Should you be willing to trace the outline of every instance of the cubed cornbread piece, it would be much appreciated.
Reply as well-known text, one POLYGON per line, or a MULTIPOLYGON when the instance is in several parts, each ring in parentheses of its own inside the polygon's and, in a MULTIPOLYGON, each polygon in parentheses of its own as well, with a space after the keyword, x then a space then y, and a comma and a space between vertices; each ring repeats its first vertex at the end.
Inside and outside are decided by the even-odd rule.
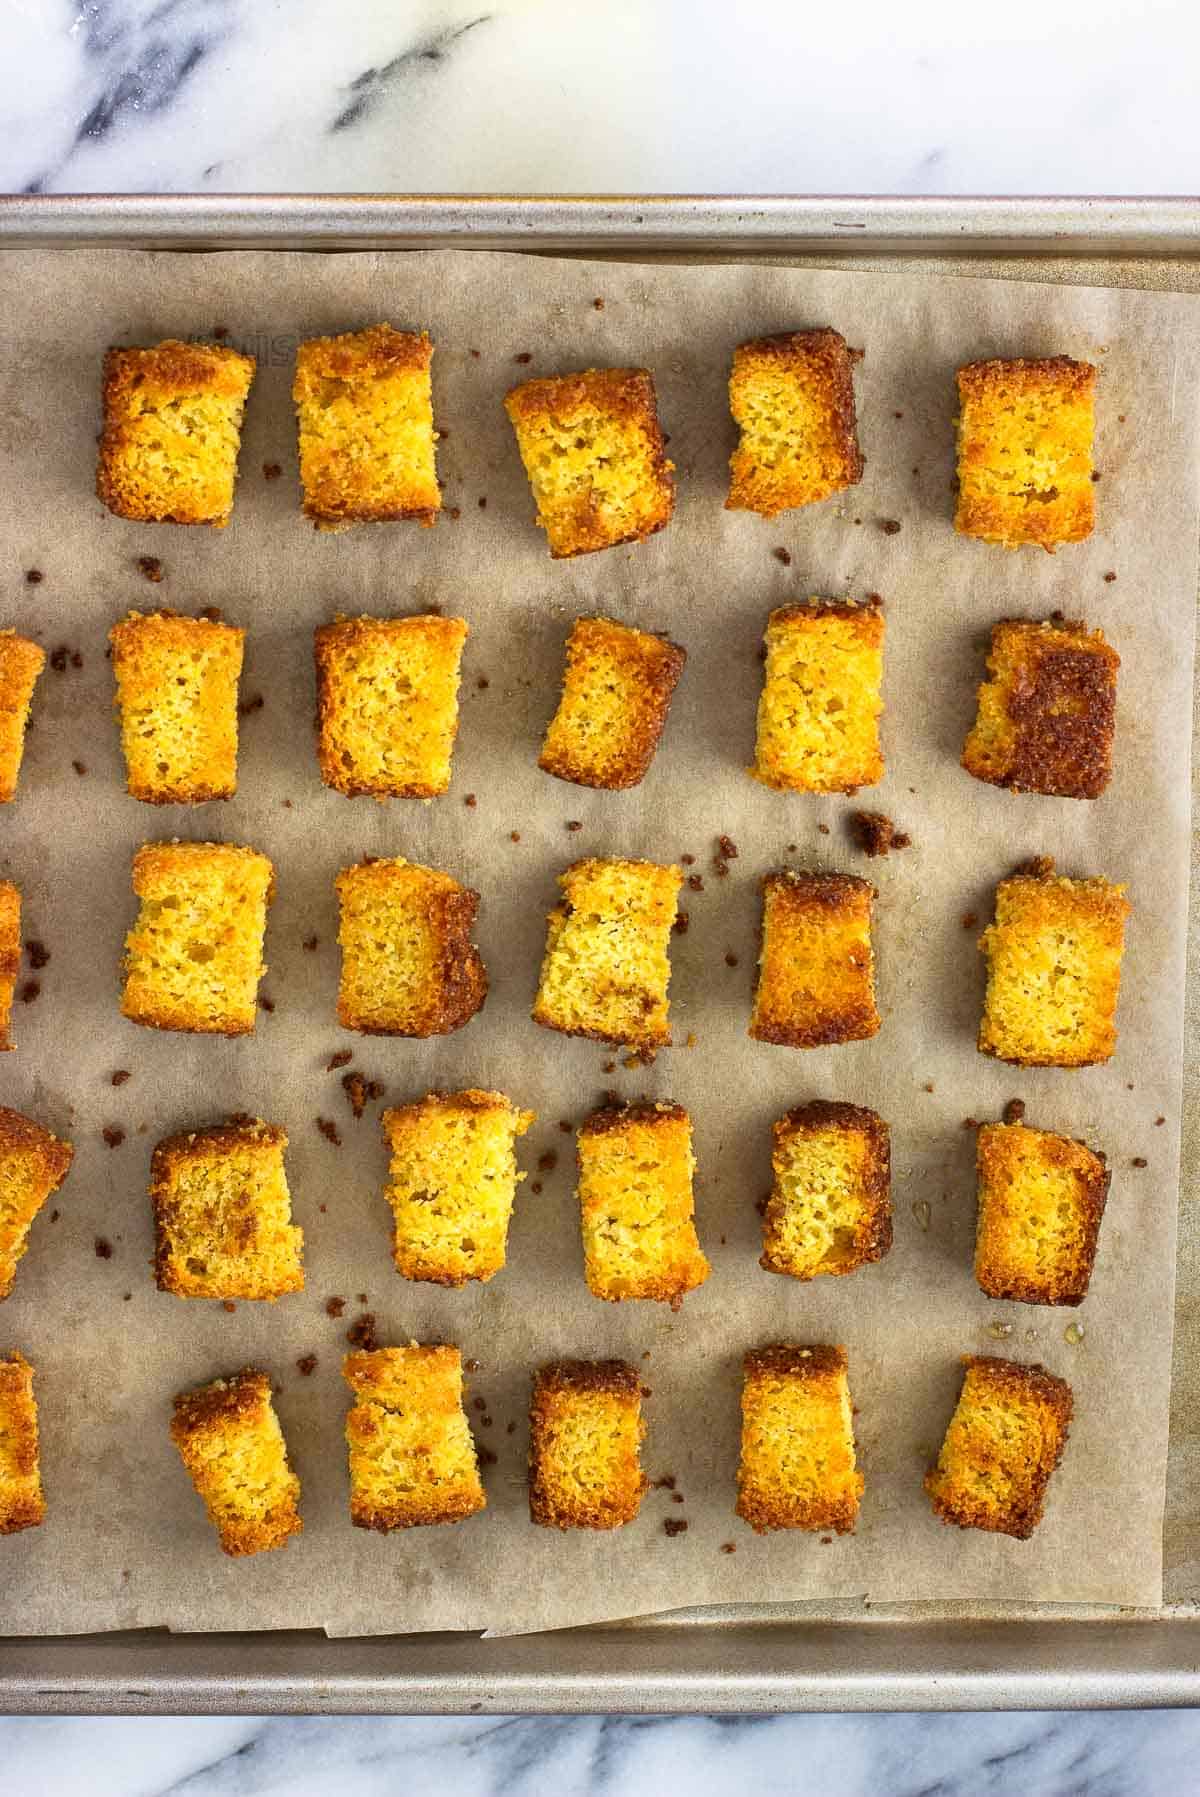
POLYGON ((644 1435, 639 1374, 633 1366, 617 1360, 591 1361, 567 1360, 544 1365, 534 1377, 530 1417, 530 1515, 536 1525, 560 1528, 613 1529, 636 1519, 647 1483, 640 1466, 640 1443, 644 1435))
POLYGON ((286 1445, 272 1401, 270 1377, 263 1372, 251 1368, 175 1397, 170 1433, 227 1555, 237 1557, 280 1548, 303 1527, 298 1510, 299 1482, 288 1462, 286 1445))
POLYGON ((862 878, 838 873, 796 872, 784 870, 763 877, 762 943, 749 1034, 756 1041, 798 1048, 814 1048, 874 1037, 881 1025, 875 1002, 871 922, 874 888, 862 878))
POLYGON ((127 520, 226 527, 233 507, 243 410, 255 370, 255 358, 221 345, 167 340, 149 348, 109 349, 103 361, 103 426, 99 450, 97 494, 110 511, 127 520))
POLYGON ((315 630, 318 757, 323 784, 347 796, 431 798, 445 792, 450 784, 452 753, 458 727, 458 694, 461 656, 469 628, 463 619, 425 615, 393 619, 342 617, 315 630))
POLYGON ((926 1476, 925 1487, 936 1513, 945 1523, 1028 1539, 1041 1521, 1048 1483, 1061 1457, 1073 1411, 1071 1386, 1038 1364, 1024 1364, 987 1356, 963 1356, 965 1374, 957 1406, 949 1424, 935 1467, 926 1476))
POLYGON ((478 911, 479 893, 463 886, 446 873, 395 858, 367 861, 342 870, 335 881, 340 907, 339 943, 343 954, 337 1016, 343 1027, 365 1033, 424 1038, 451 1033, 466 1024, 483 1005, 489 988, 486 969, 470 935, 478 911))
POLYGON ((695 1168, 689 1114, 674 1103, 642 1103, 596 1110, 582 1123, 576 1139, 586 1280, 593 1295, 604 1300, 641 1299, 665 1301, 678 1310, 685 1294, 705 1282, 711 1269, 700 1248, 694 1222, 693 1177, 695 1168))
POLYGON ((406 1278, 450 1286, 491 1279, 505 1264, 507 1232, 518 1185, 526 1177, 516 1169, 515 1142, 534 1122, 534 1112, 519 1110, 503 1093, 468 1088, 451 1093, 433 1092, 414 1103, 384 1111, 382 1122, 391 1155, 386 1195, 394 1216, 393 1256, 398 1272, 406 1278))
POLYGON ((297 352, 293 397, 297 411, 303 510, 319 531, 338 531, 358 523, 409 520, 432 527, 442 504, 436 473, 431 379, 432 343, 426 333, 400 332, 385 323, 358 332, 303 341, 297 352))
POLYGON ((552 558, 564 558, 641 540, 665 527, 674 510, 673 463, 666 458, 652 375, 646 369, 593 369, 563 377, 531 380, 512 389, 504 400, 537 508, 537 523, 546 533, 552 558))
POLYGON ((267 910, 274 891, 273 867, 267 856, 241 845, 175 841, 142 845, 133 859, 133 890, 141 902, 138 918, 126 938, 122 1015, 136 1023, 152 1028, 236 1036, 254 1031, 258 983, 265 970, 263 950, 267 910))
POLYGON ((345 1425, 349 1454, 351 1520, 355 1526, 384 1532, 407 1527, 458 1522, 485 1508, 486 1502, 471 1431, 463 1405, 462 1357, 457 1346, 412 1344, 406 1347, 387 1347, 346 1355, 342 1371, 356 1398, 345 1425))
POLYGON ((758 709, 755 762, 751 772, 760 783, 779 791, 852 792, 883 779, 884 764, 879 735, 884 628, 883 608, 875 601, 858 604, 816 600, 775 610, 767 621, 764 681, 758 709))
POLYGON ((979 1129, 977 1143, 978 1199, 975 1275, 980 1288, 992 1298, 1044 1305, 1079 1305, 1087 1293, 1111 1176, 1104 1158, 1079 1141, 1021 1124, 988 1124, 979 1129))
POLYGON ((155 1272, 158 1289, 184 1297, 273 1300, 286 1293, 303 1289, 302 1230, 293 1223, 283 1157, 288 1138, 282 1129, 251 1118, 173 1136, 158 1142, 152 1157, 150 1189, 156 1228, 155 1272))
POLYGON ((1094 522, 1093 446, 1095 367, 1062 356, 1044 359, 986 360, 959 369, 958 494, 955 529, 962 534, 1010 548, 1028 544, 1039 545, 1052 554, 1057 545, 1090 537, 1094 522))
POLYGON ((49 1197, 57 1191, 67 1176, 73 1157, 73 1145, 54 1136, 47 1128, 15 1110, 0 1106, 0 1301, 12 1291, 17 1265, 25 1253, 31 1224, 49 1197))
POLYGON ((1072 879, 1056 875, 1048 858, 1032 873, 1019 873, 1001 881, 996 890, 995 920, 978 939, 988 963, 988 980, 978 1040, 980 1052, 1023 1066, 1082 1067, 1111 1059, 1118 1038, 1114 1020, 1118 999, 1125 920, 1131 909, 1123 888, 1102 878, 1072 879))
POLYGON ((1091 800, 1105 792, 1111 773, 1118 658, 1100 630, 1090 631, 1079 621, 1026 621, 1009 619, 994 625, 987 669, 990 679, 978 688, 978 715, 962 752, 962 766, 977 779, 1015 791, 1091 800))
POLYGON ((546 732, 538 764, 546 773, 581 786, 624 791, 641 783, 653 760, 686 658, 685 650, 665 638, 598 616, 577 619, 569 635, 560 704, 546 732))
POLYGON ((587 858, 572 864, 557 879, 563 896, 548 916, 547 940, 532 1017, 539 1025, 565 1033, 650 1050, 671 1043, 668 1025, 669 946, 682 870, 639 860, 587 858))
POLYGON ((12 1051, 14 1045, 10 1038, 12 1003, 21 964, 21 899, 19 890, 12 882, 0 881, 0 1052, 12 1051))
POLYGON ((26 730, 35 684, 45 664, 45 655, 40 646, 10 629, 0 630, 0 803, 10 803, 15 796, 24 751, 26 730))
POLYGON ((46 1508, 41 1481, 37 1405, 33 1390, 34 1369, 17 1350, 0 1356, 0 1535, 12 1534, 43 1523, 46 1508))
POLYGON ((864 1479, 857 1470, 846 1354, 841 1346, 772 1344, 747 1352, 743 1364, 741 1457, 738 1468, 736 1514, 758 1533, 784 1529, 845 1533, 854 1531, 864 1479))
POLYGON ((132 612, 109 632, 128 788, 131 797, 152 804, 193 804, 232 797, 237 789, 238 682, 242 666, 245 631, 221 622, 162 613, 143 615, 132 612))
POLYGON ((852 373, 854 357, 840 333, 826 328, 777 335, 745 342, 735 349, 729 385, 730 408, 741 435, 730 462, 731 476, 726 509, 752 511, 769 520, 780 512, 818 502, 861 481, 864 466, 858 443, 852 373))
POLYGON ((774 1124, 773 1185, 764 1215, 762 1268, 806 1281, 819 1275, 843 1275, 885 1256, 893 1243, 890 1189, 890 1133, 886 1122, 870 1109, 839 1102, 813 1101, 793 1109, 774 1124))

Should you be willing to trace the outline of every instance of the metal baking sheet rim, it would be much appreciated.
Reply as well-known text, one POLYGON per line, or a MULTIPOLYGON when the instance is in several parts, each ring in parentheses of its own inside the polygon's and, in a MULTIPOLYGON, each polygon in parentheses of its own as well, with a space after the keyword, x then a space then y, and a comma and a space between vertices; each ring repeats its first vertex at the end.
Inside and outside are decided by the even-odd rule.
MULTIPOLYGON (((961 1605, 836 1618, 757 1610, 699 1611, 560 1633, 487 1640, 473 1634, 332 1639, 313 1631, 201 1636, 142 1631, 76 1637, 0 1638, 0 1711, 7 1713, 638 1713, 1145 1707, 1200 1705, 1200 1612, 1188 1605, 1153 1615, 1120 1612, 963 1614, 961 1605)), ((590 197, 278 195, 0 195, 0 248, 96 245, 214 249, 242 247, 462 247, 735 254, 1196 257, 1200 254, 1200 198, 671 196, 590 197)))

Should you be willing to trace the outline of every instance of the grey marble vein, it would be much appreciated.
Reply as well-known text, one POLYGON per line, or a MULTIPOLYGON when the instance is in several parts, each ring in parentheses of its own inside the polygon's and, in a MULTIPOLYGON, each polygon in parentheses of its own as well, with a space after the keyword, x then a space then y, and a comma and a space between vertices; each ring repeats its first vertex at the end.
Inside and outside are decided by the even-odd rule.
POLYGON ((423 42, 402 51, 381 66, 366 68, 347 85, 345 102, 328 127, 331 132, 343 131, 365 119, 407 74, 426 72, 444 63, 449 51, 466 36, 488 22, 491 15, 482 14, 458 26, 446 29, 423 42))

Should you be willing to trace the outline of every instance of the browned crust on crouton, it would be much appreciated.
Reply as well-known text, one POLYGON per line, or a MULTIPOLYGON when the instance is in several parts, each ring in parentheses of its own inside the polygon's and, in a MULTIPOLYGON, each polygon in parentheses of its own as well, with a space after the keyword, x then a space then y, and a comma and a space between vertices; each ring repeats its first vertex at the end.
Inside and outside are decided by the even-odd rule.
POLYGON ((871 912, 876 888, 856 875, 782 870, 767 874, 762 880, 763 906, 759 979, 748 1033, 755 1041, 798 1048, 810 1048, 867 1039, 877 1034, 881 1023, 875 1003, 873 957, 870 942, 871 912), (827 955, 818 941, 808 973, 796 960, 796 943, 776 960, 774 934, 798 936, 800 926, 814 918, 835 930, 844 925, 855 939, 835 966, 816 964, 827 955), (861 932, 852 927, 861 922, 861 932))
POLYGON ((979 1215, 974 1266, 977 1283, 987 1296, 997 1299, 1041 1305, 1078 1306, 1087 1294, 1112 1175, 1103 1157, 1078 1140, 1016 1124, 992 1124, 981 1126, 977 1139, 977 1167, 979 1183, 979 1215), (1070 1232, 1072 1238, 1065 1266, 1039 1266, 1021 1223, 1019 1194, 1010 1205, 1003 1202, 1004 1189, 1013 1172, 1013 1146, 1025 1142, 1034 1145, 1042 1167, 1071 1176, 1076 1209, 1070 1232))
MULTIPOLYGON (((731 410, 744 435, 730 460, 731 478, 725 509, 753 511, 768 519, 783 511, 819 501, 860 482, 865 466, 858 442, 853 379, 853 357, 841 333, 826 327, 766 336, 744 342, 735 349, 729 384, 731 410), (776 368, 782 375, 807 370, 815 376, 808 402, 821 407, 825 455, 815 453, 815 467, 793 466, 790 476, 773 467, 765 474, 755 455, 755 433, 741 406, 741 388, 749 371, 776 368)), ((806 450, 808 461, 814 460, 814 445, 804 442, 790 460, 799 465, 806 450)))
POLYGON ((626 1103, 601 1107, 589 1114, 579 1126, 579 1134, 594 1136, 622 1130, 633 1122, 654 1125, 689 1121, 689 1115, 685 1108, 673 1102, 631 1101, 626 1103))
POLYGON ((926 1474, 925 1487, 936 1515, 949 1524, 1028 1539, 1042 1520, 1048 1484, 1062 1457, 1073 1412, 1071 1386, 1038 1363, 1022 1364, 996 1357, 966 1355, 961 1359, 966 1371, 959 1399, 936 1465, 926 1474), (1014 1454, 970 1434, 970 1415, 983 1399, 1026 1413, 1036 1410, 1039 1416, 1039 1437, 1033 1459, 1022 1453, 1023 1489, 1003 1504, 988 1492, 993 1473, 1014 1471, 1014 1454))
POLYGON ((477 916, 481 895, 438 870, 419 868, 416 864, 369 862, 344 870, 338 877, 339 894, 348 875, 377 872, 383 877, 388 867, 402 865, 429 876, 421 892, 409 896, 428 926, 434 947, 428 968, 427 997, 404 1024, 377 1021, 355 1003, 346 983, 351 975, 343 942, 343 970, 338 999, 338 1018, 343 1027, 368 1035, 393 1035, 421 1039, 451 1033, 466 1024, 481 1009, 489 990, 488 973, 470 934, 477 916))
POLYGON ((669 639, 600 617, 578 618, 569 635, 560 704, 548 727, 538 763, 542 770, 563 781, 605 790, 627 790, 639 785, 652 763, 686 659, 686 650, 669 639))
POLYGON ((648 1483, 640 1468, 638 1446, 643 1434, 640 1378, 635 1367, 617 1360, 588 1361, 564 1360, 543 1365, 534 1375, 530 1414, 529 1500, 531 1520, 540 1526, 610 1530, 635 1519, 648 1483), (606 1486, 588 1485, 558 1460, 583 1460, 585 1471, 593 1449, 582 1437, 565 1448, 555 1437, 565 1406, 575 1399, 596 1399, 596 1422, 613 1411, 603 1400, 614 1399, 626 1421, 625 1451, 610 1470, 606 1486))
POLYGON ((1080 799, 1096 799, 1107 789, 1111 773, 1117 674, 1121 661, 1100 630, 1091 631, 1079 620, 1030 621, 1007 618, 994 625, 987 668, 990 679, 979 687, 979 714, 962 751, 962 765, 974 778, 1009 790, 1080 799))
POLYGON ((59 1139, 33 1119, 6 1107, 0 1107, 0 1169, 4 1169, 4 1181, 9 1188, 3 1224, 0 1228, 0 1301, 7 1297, 13 1288, 17 1267, 26 1250, 29 1228, 49 1197, 63 1184, 75 1154, 71 1143, 59 1139))
MULTIPOLYGON (((842 1265, 819 1269, 842 1276, 883 1258, 891 1249, 893 1240, 890 1139, 889 1126, 874 1110, 839 1101, 814 1100, 790 1110, 772 1126, 776 1150, 797 1136, 832 1130, 860 1136, 866 1142, 866 1156, 856 1195, 862 1203, 852 1250, 842 1265)), ((764 1249, 759 1263, 765 1270, 797 1276, 777 1236, 789 1207, 776 1168, 776 1180, 763 1217, 764 1249)))
POLYGON ((41 1484, 37 1405, 33 1390, 34 1369, 18 1350, 0 1356, 0 1467, 0 1535, 14 1534, 43 1523, 47 1508, 41 1484))
POLYGON ((0 630, 0 803, 10 803, 15 796, 24 750, 26 729, 35 685, 47 659, 40 646, 10 629, 0 630))
POLYGON ((14 1044, 9 1037, 13 997, 21 966, 21 899, 19 890, 12 882, 0 881, 0 1052, 12 1051, 14 1044))

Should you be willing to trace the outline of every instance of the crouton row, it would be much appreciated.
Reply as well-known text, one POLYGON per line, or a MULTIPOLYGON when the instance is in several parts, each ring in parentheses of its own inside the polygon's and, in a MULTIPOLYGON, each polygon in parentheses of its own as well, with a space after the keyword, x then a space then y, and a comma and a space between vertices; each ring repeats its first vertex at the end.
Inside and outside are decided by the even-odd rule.
MULTIPOLYGON (((303 341, 297 352, 293 389, 304 513, 319 531, 336 532, 361 523, 407 520, 431 527, 441 511, 431 379, 433 346, 427 333, 398 331, 384 322, 361 331, 303 341)), ((675 500, 674 465, 667 457, 652 374, 645 368, 619 366, 529 380, 511 389, 504 401, 551 556, 560 559, 642 541, 671 522, 675 500)), ((226 345, 168 340, 151 347, 110 349, 105 358, 97 494, 110 511, 128 520, 226 527, 232 514, 243 411, 256 368, 255 358, 226 345)), ((1048 550, 1088 537, 1093 527, 1094 366, 1060 357, 978 361, 959 370, 959 495, 954 527, 963 534, 1008 547, 1034 543, 1048 550)), ((852 376, 857 354, 833 328, 818 328, 758 338, 736 347, 729 383, 730 408, 740 436, 731 458, 727 508, 770 518, 835 496, 863 478, 852 376)))
MULTIPOLYGON (((487 1499, 464 1402, 462 1356, 455 1345, 414 1343, 359 1350, 344 1357, 342 1371, 354 1399, 346 1419, 351 1522, 377 1532, 462 1522, 486 1507, 487 1499)), ((784 1530, 845 1534, 855 1529, 865 1481, 857 1463, 847 1356, 842 1346, 772 1343, 744 1356, 736 1514, 758 1534, 784 1530)), ((1073 1407, 1070 1385, 1039 1366, 969 1355, 958 1401, 937 1460, 924 1482, 935 1514, 945 1522, 1027 1540, 1042 1519, 1049 1482, 1064 1450, 1073 1407)), ((531 1396, 528 1497, 531 1522, 546 1528, 609 1531, 634 1521, 649 1483, 641 1464, 643 1390, 636 1367, 618 1360, 559 1360, 537 1369, 531 1396)), ((299 1480, 290 1463, 267 1372, 247 1368, 175 1396, 169 1433, 224 1551, 234 1558, 279 1549, 302 1531, 299 1480)), ((0 1357, 0 1534, 16 1533, 45 1521, 33 1367, 16 1351, 0 1357)))

